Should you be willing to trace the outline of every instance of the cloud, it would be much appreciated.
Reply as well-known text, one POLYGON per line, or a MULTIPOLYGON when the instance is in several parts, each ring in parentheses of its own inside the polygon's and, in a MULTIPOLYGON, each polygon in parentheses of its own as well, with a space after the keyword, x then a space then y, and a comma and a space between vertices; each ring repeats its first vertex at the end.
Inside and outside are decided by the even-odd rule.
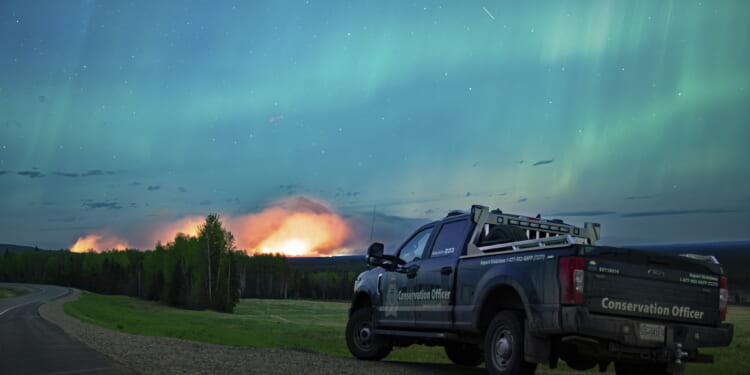
POLYGON ((427 215, 433 214, 436 211, 433 209, 429 209, 423 212, 427 215))
POLYGON ((650 195, 641 195, 639 196, 629 196, 624 199, 629 200, 635 200, 650 199, 654 197, 650 195))
POLYGON ((518 200, 517 199, 517 203, 519 203, 526 202, 528 199, 524 197, 525 198, 522 198, 518 200))
POLYGON ((227 203, 236 204, 240 204, 240 199, 238 198, 227 198, 229 199, 225 199, 226 204, 227 203))
POLYGON ((468 191, 465 195, 465 197, 470 197, 471 195, 470 191, 469 193, 468 191))
POLYGON ((104 171, 96 169, 94 170, 90 170, 81 174, 82 177, 93 176, 97 176, 106 174, 111 175, 117 173, 113 171, 104 171))
POLYGON ((9 173, 9 171, 0 171, 0 175, 3 175, 9 173))
POLYGON ((18 175, 28 177, 33 179, 34 178, 38 178, 45 177, 45 175, 38 171, 21 171, 17 172, 18 175))
POLYGON ((131 183, 130 182, 129 186, 138 186, 142 185, 142 183, 135 181, 131 183))
POLYGON ((341 190, 334 195, 337 197, 356 197, 360 195, 360 192, 358 191, 348 191, 348 192, 338 189, 341 190))
POLYGON ((620 215, 623 217, 638 217, 661 216, 681 215, 696 214, 714 214, 729 213, 738 212, 738 210, 720 209, 695 209, 693 210, 674 210, 652 211, 635 212, 631 213, 627 213, 620 215))
POLYGON ((180 186, 177 190, 181 193, 184 193, 188 191, 186 188, 180 186))
POLYGON ((117 173, 114 171, 105 171, 97 169, 93 170, 89 170, 84 172, 79 173, 75 172, 66 172, 60 171, 52 172, 52 174, 60 176, 73 178, 82 177, 96 176, 105 175, 111 175, 117 173))
POLYGON ((162 187, 159 185, 149 185, 147 188, 148 191, 155 191, 160 189, 162 187))
POLYGON ((204 206, 210 205, 212 202, 209 200, 204 200, 200 202, 199 201, 199 205, 204 206))
POLYGON ((550 164, 554 162, 554 159, 549 159, 551 160, 542 160, 534 163, 532 166, 537 166, 541 165, 550 164))
POLYGON ((618 212, 612 211, 564 211, 562 212, 557 212, 553 213, 545 214, 545 216, 600 216, 616 214, 618 212))
POLYGON ((60 176, 69 177, 78 177, 81 175, 78 173, 58 172, 52 172, 52 174, 60 176))
POLYGON ((119 203, 115 202, 97 202, 90 200, 85 200, 82 204, 82 206, 88 209, 97 209, 101 208, 108 209, 121 209, 122 207, 119 203))

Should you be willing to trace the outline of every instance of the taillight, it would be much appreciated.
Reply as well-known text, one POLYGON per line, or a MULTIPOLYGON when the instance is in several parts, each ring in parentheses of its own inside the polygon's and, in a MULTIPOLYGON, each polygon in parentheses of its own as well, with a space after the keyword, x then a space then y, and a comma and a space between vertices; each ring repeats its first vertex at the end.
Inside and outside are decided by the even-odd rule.
POLYGON ((729 296, 728 289, 728 283, 726 277, 722 276, 720 279, 719 307, 720 311, 720 320, 722 321, 726 320, 727 308, 729 296))
POLYGON ((560 257, 559 264, 558 275, 561 289, 560 300, 561 304, 575 304, 579 305, 583 303, 584 279, 584 258, 580 257, 560 257))

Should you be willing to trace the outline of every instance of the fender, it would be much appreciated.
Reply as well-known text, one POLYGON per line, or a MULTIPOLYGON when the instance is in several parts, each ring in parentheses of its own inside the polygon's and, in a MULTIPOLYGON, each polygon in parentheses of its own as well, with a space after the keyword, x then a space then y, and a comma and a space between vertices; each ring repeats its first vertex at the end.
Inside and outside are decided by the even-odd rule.
POLYGON ((478 282, 476 290, 483 291, 475 298, 475 308, 470 328, 476 332, 480 332, 480 320, 483 307, 488 303, 491 293, 498 287, 508 287, 514 291, 520 298, 523 305, 523 309, 527 314, 531 313, 530 305, 528 300, 527 291, 518 281, 509 275, 504 274, 496 275, 491 275, 487 274, 478 282))
POLYGON ((355 309, 360 308, 357 302, 363 295, 370 300, 371 307, 377 307, 381 301, 377 290, 377 286, 371 282, 371 278, 366 275, 374 270, 370 270, 364 272, 358 276, 357 280, 355 283, 351 306, 349 310, 349 315, 351 316, 355 309))

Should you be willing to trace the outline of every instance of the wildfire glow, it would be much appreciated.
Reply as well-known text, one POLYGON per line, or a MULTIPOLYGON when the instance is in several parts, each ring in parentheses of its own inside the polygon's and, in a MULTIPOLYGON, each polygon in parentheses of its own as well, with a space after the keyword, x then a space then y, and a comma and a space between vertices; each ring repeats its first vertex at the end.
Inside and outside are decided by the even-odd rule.
MULTIPOLYGON (((294 197, 276 202, 270 207, 257 214, 251 214, 234 217, 220 217, 225 227, 234 234, 236 248, 245 250, 248 254, 259 253, 280 253, 289 256, 318 256, 332 255, 343 250, 342 246, 350 235, 351 229, 346 221, 321 202, 303 197, 294 197)), ((205 218, 200 216, 188 216, 173 222, 154 226, 151 231, 142 236, 141 242, 149 241, 152 245, 159 241, 165 244, 173 241, 178 232, 194 237, 198 235, 199 226, 204 223, 205 218)), ((98 233, 79 238, 71 248, 72 252, 101 251, 113 249, 122 250, 131 246, 126 241, 114 236, 98 233)))
POLYGON ((116 237, 104 234, 92 234, 84 237, 79 237, 75 243, 70 247, 70 251, 78 253, 86 252, 92 250, 99 252, 109 250, 116 250, 120 251, 129 248, 128 242, 116 237))
POLYGON ((280 253, 290 256, 308 256, 331 255, 338 251, 351 232, 345 220, 322 204, 304 197, 297 197, 279 202, 275 205, 257 214, 246 215, 230 220, 229 228, 234 234, 237 241, 237 247, 250 252, 280 253))
POLYGON ((151 243, 156 243, 158 240, 165 244, 174 240, 175 237, 179 232, 194 237, 198 235, 199 226, 204 223, 205 218, 200 216, 190 216, 181 219, 175 222, 159 226, 152 237, 151 243))

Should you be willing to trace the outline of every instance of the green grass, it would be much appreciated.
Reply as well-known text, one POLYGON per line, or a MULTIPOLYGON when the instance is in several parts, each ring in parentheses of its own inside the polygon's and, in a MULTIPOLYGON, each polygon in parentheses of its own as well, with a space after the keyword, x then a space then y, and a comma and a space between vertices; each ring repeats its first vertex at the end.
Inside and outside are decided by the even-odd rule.
POLYGON ((21 296, 30 293, 30 291, 25 289, 14 288, 4 287, 0 287, 0 298, 5 298, 21 296))
POLYGON ((687 375, 707 375, 711 374, 734 375, 745 375, 750 374, 750 307, 742 306, 730 306, 728 312, 727 321, 734 324, 734 337, 730 346, 721 348, 708 348, 701 350, 701 353, 714 355, 714 364, 689 364, 688 367, 687 375))
MULTIPOLYGON (((346 346, 344 334, 349 304, 344 302, 328 302, 301 300, 270 300, 244 299, 237 305, 234 315, 209 311, 196 311, 173 308, 156 303, 123 296, 111 296, 82 292, 81 298, 64 306, 65 312, 85 322, 133 334, 171 337, 226 345, 301 349, 318 351, 338 356, 351 356, 346 346)), ((449 363, 441 347, 412 346, 407 348, 395 348, 387 360, 418 362, 449 363)))
MULTIPOLYGON (((165 336, 226 345, 262 347, 276 347, 318 351, 338 356, 350 356, 345 341, 344 334, 347 318, 348 303, 299 300, 270 300, 242 299, 233 315, 208 311, 195 311, 172 308, 156 303, 123 296, 110 296, 83 292, 80 299, 65 305, 65 312, 86 322, 124 332, 144 335, 165 336)), ((701 351, 715 356, 715 365, 689 364, 687 375, 743 375, 750 374, 750 307, 730 306, 728 321, 735 324, 735 335, 731 346, 724 348, 705 349, 701 351)), ((450 363, 441 347, 430 347, 416 345, 406 348, 396 348, 386 360, 399 361, 441 363, 450 363)), ((561 370, 566 368, 561 361, 561 370)))

